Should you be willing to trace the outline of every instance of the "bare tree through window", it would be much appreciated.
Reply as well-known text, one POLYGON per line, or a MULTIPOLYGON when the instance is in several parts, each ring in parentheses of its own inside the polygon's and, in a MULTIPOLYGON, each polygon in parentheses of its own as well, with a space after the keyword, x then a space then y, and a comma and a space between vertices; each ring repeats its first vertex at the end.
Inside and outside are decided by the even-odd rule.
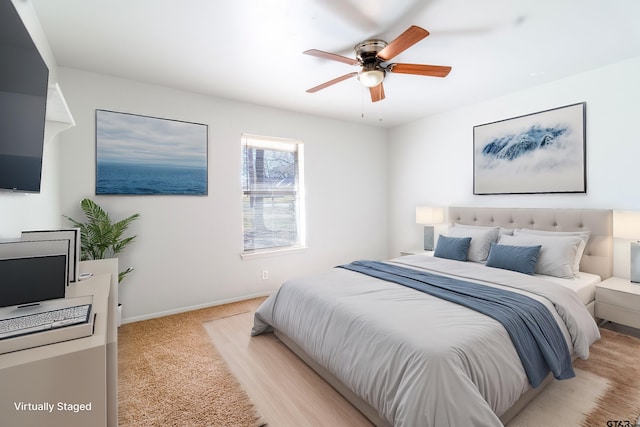
POLYGON ((243 186, 243 231, 245 252, 258 250, 283 248, 303 245, 303 234, 300 229, 303 201, 301 184, 302 180, 301 171, 302 145, 301 141, 279 140, 271 138, 251 137, 243 136, 242 182, 243 186))

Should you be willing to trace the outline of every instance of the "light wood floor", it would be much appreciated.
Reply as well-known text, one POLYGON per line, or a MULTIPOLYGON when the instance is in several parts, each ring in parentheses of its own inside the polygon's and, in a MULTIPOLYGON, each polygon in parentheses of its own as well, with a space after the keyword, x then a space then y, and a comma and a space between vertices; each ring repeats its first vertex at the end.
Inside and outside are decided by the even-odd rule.
POLYGON ((363 427, 372 425, 363 415, 285 346, 272 333, 251 338, 249 332, 253 324, 253 313, 250 312, 205 323, 206 328, 218 351, 225 360, 231 370, 247 391, 257 408, 267 420, 270 427, 337 426, 363 427))

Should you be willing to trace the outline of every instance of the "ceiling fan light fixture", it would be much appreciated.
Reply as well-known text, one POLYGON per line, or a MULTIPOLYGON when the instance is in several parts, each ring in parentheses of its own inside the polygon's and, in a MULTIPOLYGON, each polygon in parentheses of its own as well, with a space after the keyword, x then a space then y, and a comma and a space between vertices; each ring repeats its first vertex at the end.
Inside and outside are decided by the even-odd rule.
POLYGON ((375 69, 373 70, 361 71, 358 75, 359 82, 365 86, 370 88, 378 86, 383 80, 385 75, 384 71, 379 69, 375 69))

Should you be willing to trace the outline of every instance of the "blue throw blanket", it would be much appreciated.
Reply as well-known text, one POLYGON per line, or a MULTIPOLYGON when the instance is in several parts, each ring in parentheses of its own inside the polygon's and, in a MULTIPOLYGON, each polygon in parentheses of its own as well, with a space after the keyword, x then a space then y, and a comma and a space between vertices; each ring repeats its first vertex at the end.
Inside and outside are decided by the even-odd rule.
POLYGON ((355 262, 337 267, 354 271, 412 288, 420 291, 464 306, 491 317, 501 323, 508 332, 525 370, 530 384, 534 388, 540 384, 551 371, 557 379, 567 379, 575 376, 572 366, 570 353, 563 335, 553 316, 545 306, 537 301, 521 294, 458 279, 375 261, 355 261, 355 262))

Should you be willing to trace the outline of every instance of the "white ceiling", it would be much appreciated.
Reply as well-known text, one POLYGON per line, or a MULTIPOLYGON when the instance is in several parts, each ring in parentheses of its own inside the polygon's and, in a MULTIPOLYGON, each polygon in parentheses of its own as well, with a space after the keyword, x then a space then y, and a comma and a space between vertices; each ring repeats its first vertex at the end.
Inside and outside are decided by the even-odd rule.
POLYGON ((640 55, 640 0, 228 0, 32 0, 59 66, 81 69, 194 92, 208 94, 285 109, 387 127, 536 85, 640 55), (368 91, 354 77, 314 94, 305 93, 306 89, 358 69, 342 63, 324 60, 301 54, 305 50, 313 48, 352 57, 354 44, 372 38, 379 38, 389 42, 412 24, 428 29, 430 36, 398 55, 392 62, 450 65, 453 69, 445 79, 389 73, 384 80, 386 99, 372 104, 368 91))

